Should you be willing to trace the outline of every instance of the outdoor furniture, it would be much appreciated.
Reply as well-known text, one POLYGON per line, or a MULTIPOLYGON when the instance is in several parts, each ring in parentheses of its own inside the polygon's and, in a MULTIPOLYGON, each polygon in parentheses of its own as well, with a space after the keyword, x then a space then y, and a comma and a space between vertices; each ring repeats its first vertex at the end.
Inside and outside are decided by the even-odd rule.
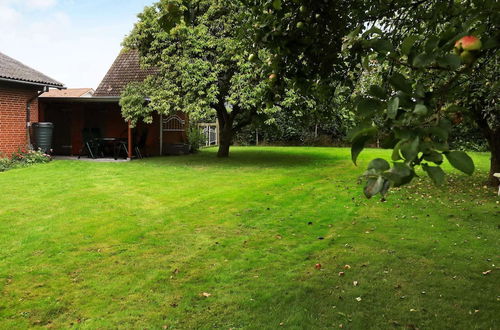
POLYGON ((113 142, 114 159, 117 160, 119 157, 121 153, 125 154, 125 158, 128 158, 129 154, 128 149, 128 141, 125 139, 115 139, 113 142))
POLYGON ((82 131, 83 145, 79 152, 78 159, 80 159, 84 152, 91 158, 96 159, 100 152, 102 156, 101 146, 96 136, 100 136, 100 130, 95 128, 89 129, 91 128, 84 128, 82 131))
MULTIPOLYGON (((495 177, 500 181, 500 173, 495 173, 494 176, 495 177)), ((498 196, 500 196, 500 184, 499 187, 498 196)))

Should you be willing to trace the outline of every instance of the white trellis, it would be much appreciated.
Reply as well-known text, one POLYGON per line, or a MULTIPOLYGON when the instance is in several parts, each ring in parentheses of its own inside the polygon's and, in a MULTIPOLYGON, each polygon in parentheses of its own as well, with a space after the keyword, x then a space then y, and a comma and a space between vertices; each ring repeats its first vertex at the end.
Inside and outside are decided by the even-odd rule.
POLYGON ((204 136, 205 144, 206 147, 219 145, 219 128, 218 121, 215 123, 200 123, 199 122, 198 127, 200 131, 203 135, 204 136))

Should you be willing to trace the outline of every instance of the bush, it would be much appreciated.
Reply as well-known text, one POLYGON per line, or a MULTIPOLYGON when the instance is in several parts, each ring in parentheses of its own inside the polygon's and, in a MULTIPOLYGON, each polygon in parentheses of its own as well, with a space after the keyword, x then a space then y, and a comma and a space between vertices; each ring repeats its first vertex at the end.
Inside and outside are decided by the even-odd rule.
POLYGON ((10 159, 8 158, 0 158, 0 172, 2 172, 6 171, 12 167, 12 163, 10 159))
POLYGON ((188 139, 190 146, 190 151, 194 153, 195 152, 199 151, 200 147, 205 143, 205 137, 198 127, 196 125, 192 125, 189 130, 188 133, 188 139))
POLYGON ((51 161, 50 155, 46 154, 40 150, 36 151, 34 150, 30 150, 22 149, 12 155, 10 159, 8 158, 0 158, 0 172, 3 172, 13 168, 30 166, 30 165, 47 163, 51 161))

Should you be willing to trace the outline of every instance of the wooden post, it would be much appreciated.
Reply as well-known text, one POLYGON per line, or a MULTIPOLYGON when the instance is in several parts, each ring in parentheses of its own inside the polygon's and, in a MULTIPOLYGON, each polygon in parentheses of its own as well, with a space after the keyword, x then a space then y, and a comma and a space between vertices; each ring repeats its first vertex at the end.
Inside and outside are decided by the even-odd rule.
POLYGON ((131 123, 129 120, 128 125, 128 160, 131 160, 133 155, 132 135, 132 130, 131 123))
POLYGON ((160 114, 160 120, 159 118, 160 124, 160 129, 159 127, 160 133, 160 156, 163 156, 163 116, 164 115, 160 114))

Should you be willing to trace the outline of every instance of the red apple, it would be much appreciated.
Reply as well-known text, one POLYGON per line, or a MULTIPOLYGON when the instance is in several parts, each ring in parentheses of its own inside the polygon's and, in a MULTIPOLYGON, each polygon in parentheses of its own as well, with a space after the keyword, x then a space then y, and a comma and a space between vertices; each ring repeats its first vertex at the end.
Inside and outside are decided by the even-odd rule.
POLYGON ((465 36, 457 41, 455 44, 455 50, 459 50, 460 55, 463 51, 477 51, 481 49, 482 45, 482 43, 480 39, 474 36, 465 36))
POLYGON ((319 263, 318 262, 315 266, 315 269, 320 270, 322 267, 323 266, 319 263))

